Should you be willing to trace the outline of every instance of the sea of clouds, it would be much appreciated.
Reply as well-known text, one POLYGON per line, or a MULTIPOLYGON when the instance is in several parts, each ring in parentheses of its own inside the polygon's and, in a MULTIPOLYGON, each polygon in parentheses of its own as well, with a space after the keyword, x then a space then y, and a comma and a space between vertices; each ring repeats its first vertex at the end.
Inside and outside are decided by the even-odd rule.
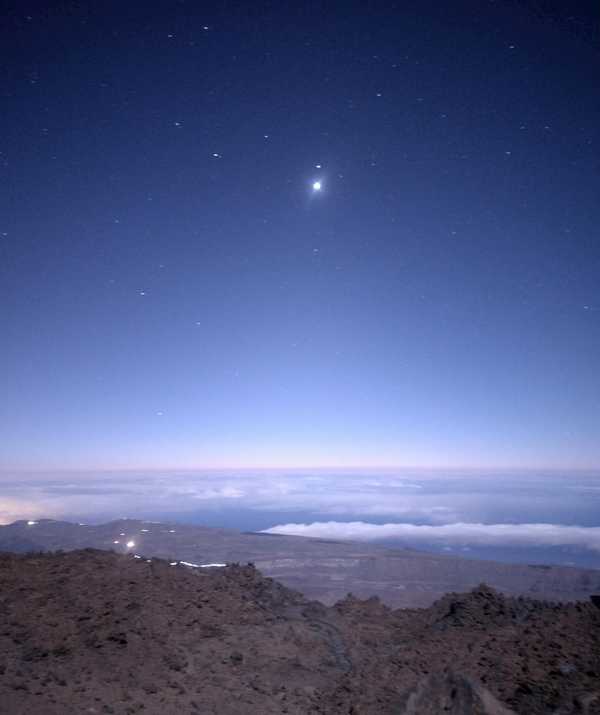
POLYGON ((600 473, 479 472, 390 470, 374 472, 348 471, 265 471, 147 472, 82 472, 34 474, 0 473, 0 522, 7 523, 19 519, 53 518, 97 522, 123 517, 176 520, 226 526, 248 530, 326 538, 377 541, 415 547, 446 549, 563 547, 584 550, 596 558, 600 550, 600 473))
POLYGON ((600 552, 600 527, 582 527, 540 523, 512 524, 455 523, 440 525, 420 525, 408 523, 394 523, 376 524, 360 521, 346 522, 328 521, 330 522, 294 523, 279 525, 263 530, 267 533, 359 541, 396 540, 413 543, 465 546, 525 546, 529 547, 548 546, 575 546, 600 552))

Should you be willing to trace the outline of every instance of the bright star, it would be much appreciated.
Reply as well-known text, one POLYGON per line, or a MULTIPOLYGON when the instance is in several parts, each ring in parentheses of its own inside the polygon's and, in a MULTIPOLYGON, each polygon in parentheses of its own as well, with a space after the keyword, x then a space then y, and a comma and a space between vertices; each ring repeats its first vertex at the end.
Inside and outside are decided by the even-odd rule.
POLYGON ((316 192, 321 191, 322 187, 322 185, 321 181, 314 181, 312 185, 312 189, 316 192))

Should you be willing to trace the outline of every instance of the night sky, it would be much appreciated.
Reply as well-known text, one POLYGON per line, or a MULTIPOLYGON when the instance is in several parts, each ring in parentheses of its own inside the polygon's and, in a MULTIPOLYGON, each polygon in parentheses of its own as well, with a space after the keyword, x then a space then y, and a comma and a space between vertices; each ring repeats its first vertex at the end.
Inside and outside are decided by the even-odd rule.
POLYGON ((594 42, 592 3, 569 3, 582 13, 568 18, 558 3, 466 1, 251 3, 215 2, 23 2, 2 4, 0 259, 0 461, 4 469, 68 469, 403 465, 431 466, 598 467, 600 460, 600 53, 594 42))

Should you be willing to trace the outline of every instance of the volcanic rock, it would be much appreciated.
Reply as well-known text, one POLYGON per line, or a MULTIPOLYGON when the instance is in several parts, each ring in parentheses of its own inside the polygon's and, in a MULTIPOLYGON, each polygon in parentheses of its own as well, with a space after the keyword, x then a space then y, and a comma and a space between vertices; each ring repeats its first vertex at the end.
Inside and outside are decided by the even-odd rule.
POLYGON ((402 715, 437 715, 444 713, 450 715, 514 715, 514 711, 505 707, 486 689, 479 683, 463 676, 447 673, 442 676, 438 674, 429 676, 408 694, 406 705, 402 711, 402 715))
POLYGON ((507 597, 484 585, 467 594, 451 593, 426 609, 391 609, 376 598, 365 601, 349 596, 331 608, 310 600, 266 577, 251 565, 200 569, 159 560, 88 549, 69 552, 24 555, 0 554, 0 712, 9 715, 64 715, 104 713, 158 715, 197 713, 204 715, 278 714, 301 715, 402 715, 440 713, 459 715, 568 715, 578 713, 600 715, 600 611, 590 601, 566 604, 507 597))

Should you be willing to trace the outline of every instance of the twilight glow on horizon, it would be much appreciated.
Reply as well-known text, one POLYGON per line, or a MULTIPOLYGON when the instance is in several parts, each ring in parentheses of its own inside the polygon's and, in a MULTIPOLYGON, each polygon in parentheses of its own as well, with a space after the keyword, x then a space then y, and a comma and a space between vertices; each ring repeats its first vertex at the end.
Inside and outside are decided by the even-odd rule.
POLYGON ((599 50, 571 31, 565 15, 543 23, 520 2, 397 3, 255 4, 251 8, 186 2, 109 3, 8 5, 1 39, 5 54, 0 159, 4 189, 0 198, 0 436, 0 472, 226 468, 400 467, 596 469, 600 466, 600 153, 599 50))

